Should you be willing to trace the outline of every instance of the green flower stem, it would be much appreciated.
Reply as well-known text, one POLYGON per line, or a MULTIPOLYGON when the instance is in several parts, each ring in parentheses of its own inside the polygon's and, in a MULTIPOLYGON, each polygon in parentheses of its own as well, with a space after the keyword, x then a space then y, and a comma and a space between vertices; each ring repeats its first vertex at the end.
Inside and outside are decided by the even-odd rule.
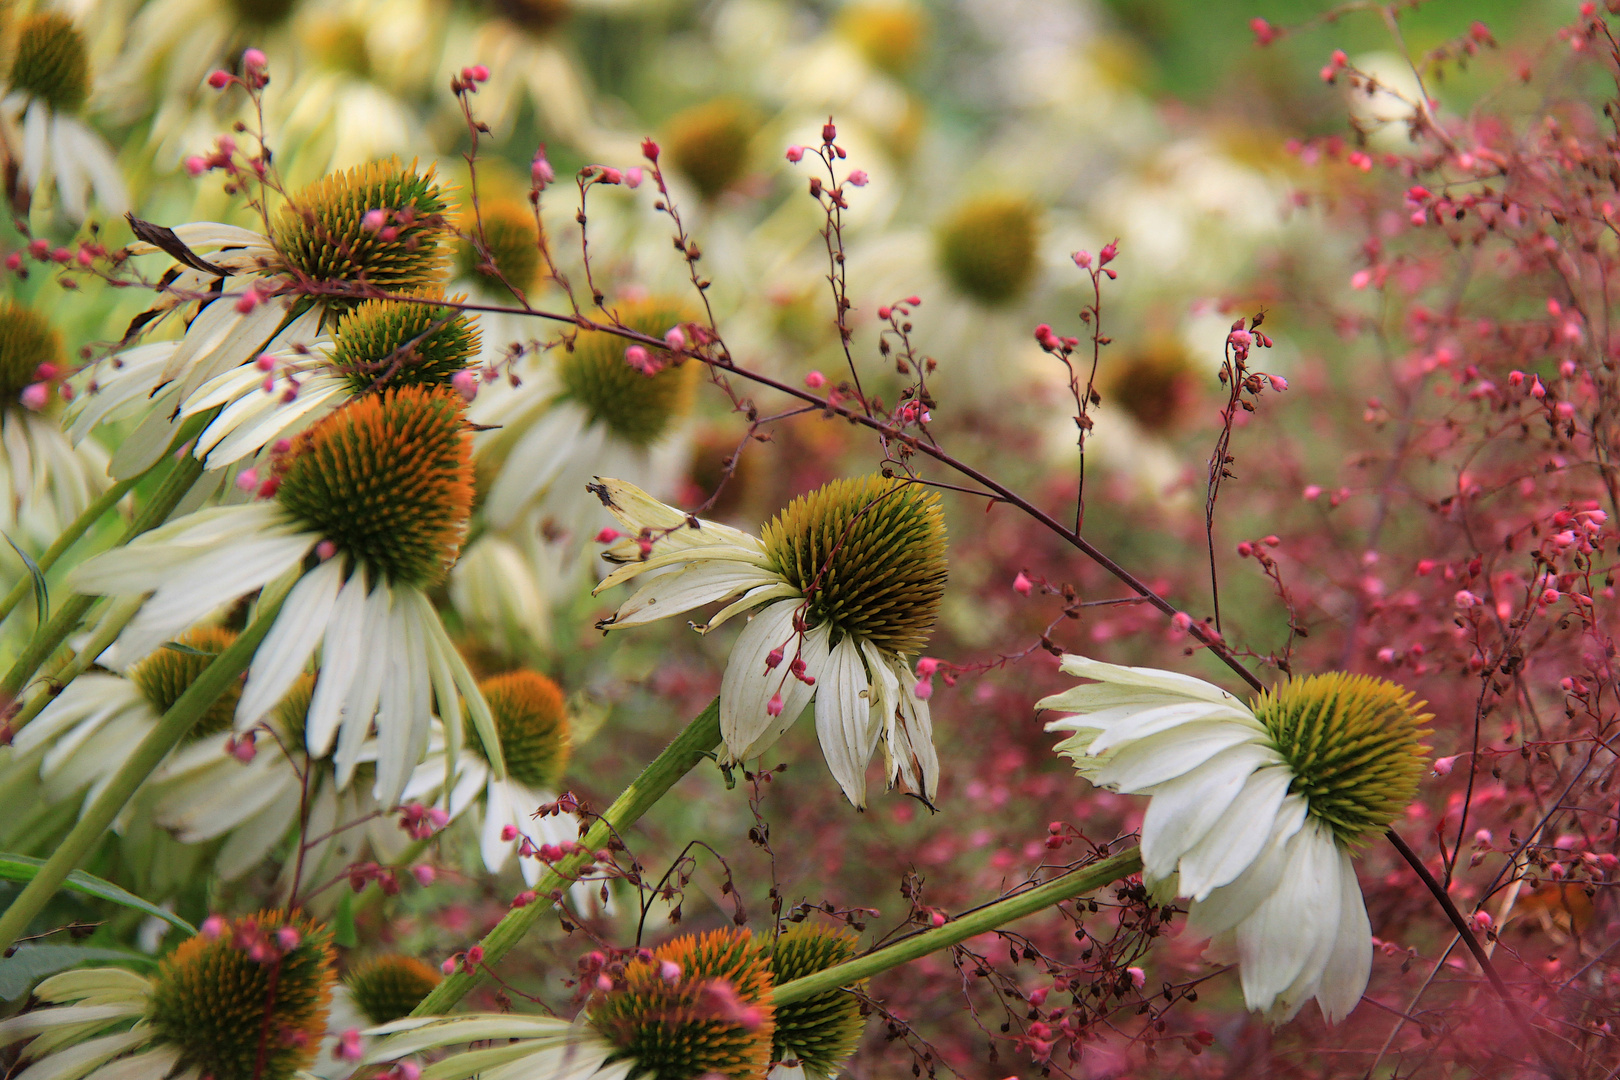
MULTIPOLYGON (((553 909, 547 895, 570 884, 579 868, 592 861, 588 852, 605 847, 612 836, 622 835, 687 773, 720 745, 718 697, 652 762, 638 776, 591 827, 581 841, 587 852, 571 855, 555 864, 534 888, 542 899, 512 910, 482 939, 483 963, 492 966, 510 951, 543 915, 553 909)), ((443 1015, 473 988, 478 977, 460 969, 446 978, 412 1011, 412 1016, 443 1015)))
POLYGON ((261 595, 252 624, 203 671, 134 750, 32 880, 0 917, 0 954, 11 947, 82 860, 97 845, 134 794, 221 695, 247 669, 260 642, 268 632, 298 575, 290 573, 267 587, 261 595))
MULTIPOLYGON (((122 499, 141 477, 137 476, 117 482, 92 503, 57 537, 35 563, 42 574, 48 571, 69 548, 96 522, 122 499)), ((24 574, 0 603, 0 621, 4 620, 15 608, 22 598, 32 591, 32 577, 24 574)))
MULTIPOLYGON (((38 630, 0 682, 0 701, 15 699, 23 687, 39 668, 80 624, 98 597, 76 594, 64 603, 49 622, 38 630)), ((203 472, 203 463, 188 453, 174 463, 159 489, 137 515, 118 542, 121 546, 165 521, 203 472)), ((182 446, 188 441, 182 431, 182 446)))
POLYGON ((15 717, 10 719, 9 726, 12 735, 20 730, 40 713, 70 683, 91 666, 110 645, 139 611, 146 600, 143 596, 121 598, 109 609, 84 647, 57 670, 49 672, 45 682, 15 717))
POLYGON ((1092 891, 1141 870, 1140 850, 1132 848, 951 920, 943 926, 918 933, 879 950, 776 987, 772 1002, 778 1008, 847 986, 1001 926, 1015 920, 1092 891))

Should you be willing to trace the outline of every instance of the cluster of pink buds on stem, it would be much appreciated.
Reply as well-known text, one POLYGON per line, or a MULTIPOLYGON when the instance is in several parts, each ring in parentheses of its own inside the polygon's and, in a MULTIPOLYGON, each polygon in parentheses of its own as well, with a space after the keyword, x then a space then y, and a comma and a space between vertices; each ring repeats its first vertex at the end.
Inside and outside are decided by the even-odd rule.
POLYGON ((404 806, 399 824, 412 838, 420 840, 429 838, 445 827, 449 820, 449 813, 441 807, 428 808, 417 802, 404 806))
POLYGON ((484 951, 480 945, 474 945, 463 952, 457 952, 441 963, 440 970, 446 976, 453 974, 459 969, 468 974, 475 973, 484 960, 484 951))
POLYGON ((478 89, 478 84, 489 81, 490 71, 488 67, 482 64, 476 64, 462 68, 458 74, 452 76, 451 83, 451 89, 453 94, 470 93, 476 93, 478 89))

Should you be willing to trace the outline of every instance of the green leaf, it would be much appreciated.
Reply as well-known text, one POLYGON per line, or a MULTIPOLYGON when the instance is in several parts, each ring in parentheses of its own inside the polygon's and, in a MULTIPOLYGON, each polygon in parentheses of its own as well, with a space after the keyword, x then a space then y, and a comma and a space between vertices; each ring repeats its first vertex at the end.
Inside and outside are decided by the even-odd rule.
MULTIPOLYGON (((79 870, 74 870, 68 875, 63 888, 85 895, 109 901, 159 918, 192 935, 197 933, 196 928, 180 917, 131 893, 112 883, 79 870)), ((44 864, 44 860, 11 853, 0 853, 0 880, 30 882, 44 864)))
POLYGON ((29 571, 32 582, 36 606, 36 614, 39 626, 43 626, 49 620, 49 595, 45 576, 35 561, 7 535, 1 533, 29 571))
POLYGON ((185 654, 206 657, 216 657, 219 653, 201 650, 177 641, 170 641, 163 644, 163 648, 185 654))
POLYGON ((124 950, 66 944, 26 944, 18 947, 11 956, 0 959, 0 999, 13 1000, 26 994, 41 978, 97 961, 150 964, 157 962, 153 957, 124 950))
POLYGON ((352 890, 345 889, 339 902, 332 921, 333 941, 338 947, 355 948, 359 943, 355 921, 354 904, 354 894, 352 890))

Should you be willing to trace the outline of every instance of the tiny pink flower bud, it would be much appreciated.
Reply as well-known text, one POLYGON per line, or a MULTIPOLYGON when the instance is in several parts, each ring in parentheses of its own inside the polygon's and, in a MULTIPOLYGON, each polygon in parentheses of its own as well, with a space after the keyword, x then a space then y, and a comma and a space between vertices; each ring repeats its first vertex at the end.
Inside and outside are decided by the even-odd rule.
POLYGON ((767 714, 771 717, 777 717, 783 712, 784 704, 781 694, 777 691, 772 697, 767 705, 767 714))
POLYGON ((1026 596, 1030 595, 1034 584, 1022 570, 1015 577, 1012 588, 1021 595, 1026 596))
POLYGON ((1303 498, 1309 501, 1313 501, 1321 495, 1323 490, 1321 486, 1312 484, 1305 487, 1302 493, 1303 498))
POLYGON ((1466 590, 1459 590, 1454 596, 1454 602, 1457 607, 1462 608, 1470 608, 1478 605, 1482 602, 1479 597, 1470 591, 1466 590))
POLYGON ((866 186, 869 182, 869 175, 863 170, 856 169, 849 174, 848 181, 850 185, 858 188, 866 186))
POLYGON ((643 139, 641 146, 641 152, 646 159, 653 162, 657 161, 660 151, 659 145, 652 138, 648 137, 643 139))
POLYGON ((388 223, 388 212, 382 209, 370 209, 363 215, 361 223, 363 229, 374 232, 383 228, 388 223))
POLYGON ((1538 376, 1533 378, 1529 392, 1531 396, 1537 399, 1544 399, 1547 391, 1538 376))
POLYGON ((337 550, 335 543, 329 540, 324 540, 316 545, 315 551, 318 558, 324 561, 329 559, 335 555, 337 550))
POLYGON ((229 746, 229 751, 234 758, 243 764, 249 764, 256 758, 256 739, 251 731, 241 737, 234 740, 229 746))
POLYGON ((595 542, 604 544, 609 543, 619 538, 622 534, 610 527, 604 527, 595 536, 595 542))
POLYGON ((477 82, 486 82, 490 77, 490 69, 485 65, 481 64, 477 64, 468 69, 471 80, 477 82))
POLYGON ((422 1069, 418 1064, 410 1061, 401 1061, 396 1066, 400 1080, 420 1080, 422 1069))
POLYGON ((1357 290, 1363 290, 1370 284, 1373 276, 1371 269, 1363 269, 1354 273, 1350 280, 1351 288, 1357 290))
POLYGON ((412 866, 411 871, 419 886, 427 887, 436 881, 437 871, 433 866, 423 863, 412 866))
POLYGON ((672 349, 678 350, 684 348, 687 344, 687 336, 680 326, 674 326, 664 336, 665 343, 672 349))
POLYGON ((639 167, 630 167, 624 171, 624 181, 626 186, 634 190, 639 187, 643 178, 643 170, 639 167))
POLYGON ((333 1053, 338 1060, 357 1061, 363 1056, 363 1047, 360 1033, 357 1028, 349 1028, 341 1034, 333 1053))
POLYGON ((936 929, 944 926, 947 922, 947 918, 944 913, 935 910, 930 917, 931 925, 936 929))
POLYGON ((1474 835, 1474 838, 1477 843, 1484 844, 1489 844, 1493 842, 1493 835, 1492 830, 1485 828, 1479 828, 1474 835))
POLYGON ((667 959, 660 962, 658 972, 661 979, 667 983, 674 984, 682 977, 683 970, 681 965, 673 961, 667 959))
POLYGON ((484 954, 483 948, 479 945, 474 945, 467 950, 466 959, 468 967, 474 967, 483 962, 484 954))
POLYGON ((199 931, 202 936, 211 940, 223 936, 227 929, 228 924, 222 916, 215 914, 207 917, 202 924, 199 931))
POLYGON ((821 134, 823 143, 830 144, 836 140, 837 134, 836 128, 830 118, 829 121, 823 126, 821 134))
POLYGON ((504 841, 511 841, 517 838, 518 834, 518 830, 516 825, 508 824, 503 826, 500 832, 500 838, 504 841))
POLYGON ((243 492, 253 491, 259 484, 259 475, 255 469, 247 468, 239 472, 235 480, 236 487, 243 492))
POLYGON ((1127 968, 1127 972, 1134 987, 1140 990, 1145 984, 1145 970, 1139 967, 1132 966, 1127 968))
POLYGON ((925 701, 931 698, 933 690, 933 685, 930 679, 924 678, 916 681, 913 688, 913 694, 919 700, 925 701))
POLYGON ((827 381, 825 376, 820 371, 812 371, 806 375, 805 380, 806 386, 812 389, 819 389, 825 385, 827 381))
POLYGON ((210 87, 219 90, 230 84, 234 80, 228 72, 217 69, 208 76, 207 82, 210 87))
POLYGON ((637 343, 627 347, 625 351, 625 359, 629 365, 641 371, 646 372, 648 364, 648 354, 645 348, 637 343))
POLYGON ((440 967, 441 973, 447 976, 453 974, 456 969, 457 961, 455 957, 451 957, 441 963, 440 967))
POLYGON ((1269 373, 1266 377, 1274 390, 1281 391, 1286 391, 1288 388, 1287 380, 1281 376, 1269 373))
POLYGON ((35 382, 25 387, 19 395, 19 399, 24 406, 32 411, 38 411, 42 409, 49 403, 50 389, 48 384, 41 382, 35 382))
POLYGON ((1110 242, 1102 248, 1098 254, 1098 266, 1105 266, 1113 260, 1117 255, 1118 246, 1118 240, 1110 242))
POLYGON ((1080 250, 1072 254, 1072 258, 1075 264, 1080 268, 1087 269, 1091 266, 1092 260, 1092 256, 1090 252, 1086 250, 1080 250))
POLYGON ((542 187, 555 181, 555 172, 546 157, 543 145, 536 153, 531 163, 531 179, 537 186, 542 187))
POLYGON ((1561 596, 1558 590, 1549 588, 1543 591, 1539 599, 1542 606, 1549 606, 1557 603, 1561 596))
POLYGON ((1255 37, 1257 45, 1264 46, 1271 44, 1277 38, 1277 32, 1265 18, 1255 17, 1250 20, 1250 28, 1255 37))
POLYGON ((1453 768, 1456 759, 1456 755, 1438 758, 1432 763, 1432 770, 1436 776, 1444 777, 1450 774, 1453 768))
POLYGON ((1494 925, 1494 920, 1490 914, 1483 910, 1473 912, 1469 919, 1477 929, 1488 929, 1494 925))
POLYGON ((200 175, 208 169, 208 163, 207 159, 199 155, 192 155, 185 159, 184 166, 188 174, 194 177, 200 175))
POLYGON ((804 148, 799 145, 791 145, 787 148, 786 155, 786 159, 791 163, 797 163, 802 160, 804 153, 804 148))
POLYGON ((622 183, 623 175, 621 171, 610 167, 602 166, 600 176, 601 182, 611 185, 617 185, 622 183))
POLYGON ((887 306, 880 306, 877 311, 878 318, 883 321, 887 321, 891 318, 893 309, 887 306))
POLYGON ((537 893, 533 890, 526 890, 516 895, 513 899, 510 906, 514 909, 523 908, 534 902, 537 898, 537 893))
POLYGON ((247 48, 242 55, 244 69, 262 71, 268 66, 267 58, 263 52, 256 48, 247 48))
POLYGON ((302 939, 298 930, 292 927, 281 927, 276 932, 277 945, 285 952, 297 947, 302 939))
POLYGON ((477 396, 480 384, 480 378, 476 371, 465 369, 455 373, 450 380, 452 388, 467 402, 472 402, 477 396))
POLYGON ((1193 621, 1191 616, 1187 613, 1178 611, 1171 619, 1171 623, 1176 630, 1183 633, 1189 630, 1193 621))
POLYGON ((780 665, 784 657, 783 649, 780 646, 772 650, 767 656, 765 662, 767 669, 773 669, 780 665))
POLYGON ((241 294, 235 302, 235 310, 242 314, 251 313, 259 303, 258 293, 254 289, 249 289, 241 294))

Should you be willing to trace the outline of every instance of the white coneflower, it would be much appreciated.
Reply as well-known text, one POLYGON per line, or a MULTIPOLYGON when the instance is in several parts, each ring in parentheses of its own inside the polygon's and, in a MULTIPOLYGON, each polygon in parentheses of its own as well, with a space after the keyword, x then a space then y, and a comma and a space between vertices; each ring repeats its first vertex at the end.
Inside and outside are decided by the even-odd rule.
POLYGON ((75 520, 107 485, 105 453, 96 445, 74 449, 50 413, 66 363, 60 335, 39 312, 9 299, 0 299, 0 459, 0 531, 19 540, 48 545, 67 524, 75 520))
POLYGON ((7 158, 19 171, 23 190, 31 197, 47 177, 53 180, 61 211, 76 222, 87 216, 90 193, 110 215, 120 216, 129 210, 129 196, 110 147, 78 117, 89 94, 91 77, 87 47, 82 32, 63 14, 46 11, 24 17, 15 31, 15 47, 7 76, 7 89, 0 101, 0 158, 7 158))
POLYGON ((1065 656, 1064 672, 1098 681, 1043 699, 1038 706, 1077 714, 1048 724, 1048 730, 1074 733, 1057 746, 1093 784, 1151 798, 1142 825, 1143 877, 1151 889, 1191 899, 1188 933, 1212 938, 1211 957, 1238 964, 1247 1006, 1285 1022, 1314 996, 1331 1024, 1343 1019, 1358 1003, 1371 973, 1370 925, 1350 854, 1351 848, 1383 829, 1411 801, 1424 766, 1423 724, 1430 718, 1402 687, 1374 677, 1337 673, 1295 679, 1261 695, 1250 708, 1212 684, 1184 675, 1065 656))
POLYGON ((109 1080, 290 1080, 312 1063, 325 1030, 333 977, 331 933, 317 923, 279 911, 267 911, 228 922, 219 918, 168 955, 150 978, 116 967, 74 970, 46 979, 33 991, 44 1006, 0 1022, 0 1045, 31 1039, 21 1050, 22 1060, 36 1062, 27 1072, 36 1077, 80 1077, 89 1074, 109 1080))
MULTIPOLYGON (((129 668, 126 675, 89 672, 76 678, 15 736, 14 744, 21 753, 45 747, 39 769, 45 796, 53 801, 83 793, 87 802, 93 800, 146 735, 218 654, 235 641, 236 633, 218 627, 199 627, 181 635, 174 648, 161 648, 129 668)), ((218 754, 219 746, 211 737, 229 731, 241 688, 234 683, 201 717, 189 736, 218 754)))
POLYGON ((495 738, 487 707, 424 590, 437 582, 461 545, 472 498, 470 443, 458 396, 451 390, 405 387, 360 398, 304 434, 276 466, 271 500, 202 510, 151 531, 129 546, 96 556, 76 569, 69 582, 79 591, 109 595, 152 594, 115 644, 116 663, 126 666, 220 608, 288 574, 297 578, 274 624, 255 654, 235 717, 239 731, 253 724, 287 694, 319 647, 321 674, 310 709, 305 742, 311 755, 324 756, 335 743, 338 784, 350 782, 375 715, 379 771, 374 794, 385 806, 394 803, 426 746, 434 703, 459 742, 462 694, 486 745, 495 738))
MULTIPOLYGON (((183 419, 178 410, 204 384, 265 355, 284 358, 301 355, 313 346, 323 325, 361 301, 330 294, 299 295, 296 286, 342 290, 368 286, 402 293, 438 286, 447 267, 445 199, 431 168, 424 172, 391 159, 333 174, 291 196, 276 218, 271 234, 208 221, 178 225, 171 231, 203 265, 183 264, 166 283, 166 294, 145 325, 149 330, 171 313, 201 305, 181 340, 140 346, 108 358, 80 375, 79 398, 72 415, 74 432, 81 437, 95 424, 143 410, 146 418, 120 445, 113 458, 112 474, 121 477, 141 473, 164 453, 183 419)), ((161 249, 145 242, 130 245, 132 254, 158 253, 161 249)))
POLYGON ((765 528, 763 540, 721 524, 695 519, 618 480, 599 481, 592 489, 629 532, 603 554, 619 566, 598 586, 598 592, 649 571, 676 568, 648 582, 598 627, 606 629, 639 625, 721 600, 730 603, 699 631, 708 632, 740 612, 758 608, 731 651, 720 694, 720 721, 729 759, 736 762, 765 752, 814 700, 817 731, 829 768, 852 804, 865 803, 865 767, 878 743, 884 744, 887 779, 931 801, 937 789, 938 769, 927 702, 919 696, 907 657, 922 648, 933 628, 946 583, 945 527, 937 496, 916 484, 873 476, 834 482, 796 500, 765 528))
POLYGON ((433 1048, 476 1042, 494 1043, 492 1047, 460 1053, 433 1065, 434 1075, 445 1080, 463 1080, 479 1073, 487 1080, 545 1077, 557 1080, 626 1080, 637 1075, 662 1080, 695 1080, 707 1076, 755 1080, 767 1072, 776 1027, 770 997, 773 986, 768 949, 747 931, 733 929, 680 937, 626 964, 621 975, 606 979, 611 987, 592 996, 579 1020, 505 1014, 410 1018, 372 1030, 383 1037, 364 1058, 367 1063, 392 1061, 433 1048))
MULTIPOLYGON (((509 865, 524 837, 533 845, 570 843, 579 840, 578 820, 571 815, 531 817, 540 806, 557 801, 557 786, 570 755, 570 721, 562 691, 552 680, 532 671, 519 671, 484 679, 479 685, 491 711, 506 769, 504 778, 491 769, 489 756, 476 732, 469 730, 454 768, 447 759, 449 749, 442 734, 435 733, 426 756, 404 791, 404 799, 431 802, 442 799, 451 821, 476 805, 483 794, 480 850, 486 869, 495 874, 509 865), (446 790, 449 776, 460 777, 446 790)), ((519 864, 524 880, 533 886, 544 870, 537 858, 521 858, 519 864)))
MULTIPOLYGON (((212 867, 222 880, 233 881, 260 866, 300 825, 301 815, 308 814, 303 835, 313 838, 305 849, 302 868, 305 882, 319 881, 364 858, 367 844, 386 863, 401 856, 408 840, 388 806, 379 804, 366 783, 338 787, 332 757, 311 757, 305 750, 307 720, 315 678, 305 673, 258 727, 239 735, 229 731, 235 693, 223 715, 223 731, 177 750, 152 777, 158 793, 152 812, 155 822, 186 844, 200 844, 224 837, 212 867)), ((368 739, 356 756, 361 777, 374 768, 377 757, 376 741, 368 739)), ((297 860, 288 860, 280 877, 289 880, 297 860)))

